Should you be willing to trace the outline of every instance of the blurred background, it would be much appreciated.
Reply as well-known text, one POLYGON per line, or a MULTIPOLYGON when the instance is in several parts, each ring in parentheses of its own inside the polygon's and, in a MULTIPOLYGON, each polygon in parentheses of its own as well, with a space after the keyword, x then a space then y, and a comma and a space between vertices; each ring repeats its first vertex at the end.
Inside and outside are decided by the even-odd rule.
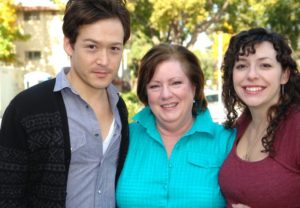
MULTIPOLYGON (((222 63, 222 59, 231 35, 242 30, 254 27, 264 27, 283 34, 289 39, 294 52, 294 56, 299 65, 300 50, 300 0, 243 0, 166 0, 162 1, 152 0, 127 0, 127 6, 131 13, 132 23, 132 35, 125 49, 118 76, 114 82, 121 92, 127 103, 130 117, 139 110, 141 106, 135 94, 137 69, 141 58, 152 46, 161 42, 176 43, 187 47, 198 56, 206 78, 205 91, 213 119, 218 122, 223 122, 225 114, 221 99, 221 76, 220 67, 222 63)), ((69 66, 69 60, 63 49, 62 17, 66 1, 62 0, 0 0, 0 121, 6 107, 12 98, 21 91, 40 82, 53 78, 64 67, 69 66)))

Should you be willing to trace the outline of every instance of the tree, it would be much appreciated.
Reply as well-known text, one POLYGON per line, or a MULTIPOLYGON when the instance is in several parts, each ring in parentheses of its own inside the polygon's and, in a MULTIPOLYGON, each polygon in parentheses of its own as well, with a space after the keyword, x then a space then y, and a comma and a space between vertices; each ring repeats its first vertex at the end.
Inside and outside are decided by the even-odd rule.
POLYGON ((49 0, 52 2, 60 9, 62 10, 60 11, 64 11, 65 7, 67 1, 65 0, 49 0))
POLYGON ((16 25, 16 9, 14 5, 13 4, 13 0, 1 0, 0 5, 0 61, 4 62, 5 63, 10 63, 15 61, 16 57, 14 51, 14 41, 19 40, 25 40, 29 37, 23 34, 22 34, 16 25))
POLYGON ((155 44, 159 42, 170 42, 188 46, 192 45, 197 39, 197 35, 202 32, 204 32, 210 27, 221 19, 222 15, 228 6, 229 0, 169 0, 165 1, 147 0, 131 0, 129 8, 132 10, 133 28, 134 32, 137 29, 141 31, 155 44))
POLYGON ((148 41, 154 44, 161 42, 177 43, 188 47, 194 44, 198 36, 201 32, 212 33, 220 31, 232 34, 251 27, 265 27, 287 35, 292 42, 293 47, 296 49, 298 40, 300 35, 300 25, 299 21, 300 17, 300 0, 246 0, 242 1, 238 0, 167 0, 163 1, 151 0, 129 0, 129 8, 132 14, 133 32, 138 31, 146 35, 148 41))
POLYGON ((291 42, 292 48, 297 49, 300 31, 300 1, 290 0, 278 0, 276 4, 275 4, 271 7, 267 11, 268 20, 267 21, 270 27, 274 30, 287 35, 291 42))
POLYGON ((224 19, 230 27, 228 28, 222 28, 223 30, 228 32, 233 33, 252 27, 264 27, 273 31, 275 31, 284 35, 291 41, 291 44, 294 49, 297 49, 300 32, 300 25, 299 21, 300 17, 300 0, 264 0, 263 3, 259 0, 248 0, 246 1, 242 1, 238 4, 229 5, 227 12, 224 19))

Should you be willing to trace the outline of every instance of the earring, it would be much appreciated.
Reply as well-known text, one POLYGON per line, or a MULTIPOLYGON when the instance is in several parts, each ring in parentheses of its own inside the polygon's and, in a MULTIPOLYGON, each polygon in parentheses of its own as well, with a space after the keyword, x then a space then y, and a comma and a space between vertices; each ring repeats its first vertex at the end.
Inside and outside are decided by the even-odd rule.
POLYGON ((282 84, 281 87, 281 95, 284 96, 284 84, 282 84))

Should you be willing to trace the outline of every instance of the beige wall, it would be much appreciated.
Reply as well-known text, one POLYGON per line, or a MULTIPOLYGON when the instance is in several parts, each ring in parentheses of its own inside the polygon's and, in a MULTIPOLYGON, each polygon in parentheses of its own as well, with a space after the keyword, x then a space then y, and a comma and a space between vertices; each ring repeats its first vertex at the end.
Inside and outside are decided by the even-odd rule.
POLYGON ((42 7, 32 7, 34 8, 27 7, 17 9, 17 19, 18 25, 23 32, 31 36, 29 40, 25 41, 19 41, 15 42, 15 50, 19 63, 16 63, 11 66, 4 66, 0 65, 0 120, 10 101, 14 96, 25 88, 24 83, 24 75, 34 71, 45 72, 54 77, 62 67, 69 65, 69 60, 63 49, 62 19, 63 15, 62 11, 56 10, 52 8, 42 7), (33 10, 39 13, 40 20, 32 20, 24 21, 24 10, 33 10), (25 51, 41 51, 41 58, 38 60, 28 60, 25 56, 25 51))
POLYGON ((24 42, 22 41, 15 42, 16 50, 17 55, 22 67, 26 72, 35 71, 43 71, 55 76, 60 69, 65 66, 68 66, 69 64, 68 58, 63 49, 62 17, 62 12, 56 11, 38 10, 38 9, 34 12, 39 12, 40 20, 31 20, 25 21, 23 17, 24 11, 20 10, 17 11, 19 25, 25 33, 30 35, 30 39, 24 42), (28 60, 25 56, 25 51, 41 51, 41 59, 37 60, 28 60))
POLYGON ((17 68, 4 66, 0 66, 0 118, 1 118, 7 106, 13 97, 22 90, 24 89, 23 79, 24 75, 22 71, 21 70, 17 68))

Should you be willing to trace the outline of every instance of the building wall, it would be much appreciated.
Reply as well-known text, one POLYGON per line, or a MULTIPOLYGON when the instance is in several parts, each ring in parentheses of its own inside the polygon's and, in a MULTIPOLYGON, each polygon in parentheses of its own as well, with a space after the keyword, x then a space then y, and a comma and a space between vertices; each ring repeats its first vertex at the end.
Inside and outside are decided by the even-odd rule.
POLYGON ((0 66, 0 118, 1 118, 7 106, 13 97, 22 90, 24 89, 24 85, 22 81, 24 76, 23 72, 20 69, 12 67, 8 67, 0 66))
POLYGON ((17 10, 18 24, 25 34, 30 34, 30 39, 26 41, 19 41, 15 42, 16 52, 18 59, 21 63, 21 65, 26 72, 39 71, 46 72, 54 76, 55 76, 60 69, 65 66, 68 66, 69 62, 68 58, 63 48, 62 16, 62 12, 58 10, 56 11, 49 9, 34 7, 36 8, 19 9, 17 10), (39 59, 33 60, 26 56, 26 52, 35 52, 33 51, 40 52, 41 55, 39 59), (32 12, 39 14, 39 19, 34 19, 24 20, 24 14, 32 12))
MULTIPOLYGON (((61 68, 69 65, 69 60, 63 48, 63 38, 62 25, 63 11, 50 5, 44 5, 40 6, 36 5, 23 5, 22 3, 18 3, 17 12, 17 22, 18 26, 25 34, 29 34, 30 36, 29 40, 23 41, 15 41, 15 51, 17 55, 18 62, 10 66, 0 65, 0 120, 7 106, 13 97, 21 91, 35 83, 42 81, 40 78, 35 78, 38 76, 31 76, 31 80, 24 80, 25 74, 30 74, 35 71, 38 74, 46 73, 53 77, 59 72, 61 68), (41 55, 39 59, 33 60, 29 60, 25 53, 30 51, 40 51, 41 55), (24 20, 24 14, 29 12, 35 12, 39 14, 39 19, 34 19, 24 20)), ((29 0, 26 2, 38 4, 43 2, 38 0, 33 3, 33 0, 29 0)))

